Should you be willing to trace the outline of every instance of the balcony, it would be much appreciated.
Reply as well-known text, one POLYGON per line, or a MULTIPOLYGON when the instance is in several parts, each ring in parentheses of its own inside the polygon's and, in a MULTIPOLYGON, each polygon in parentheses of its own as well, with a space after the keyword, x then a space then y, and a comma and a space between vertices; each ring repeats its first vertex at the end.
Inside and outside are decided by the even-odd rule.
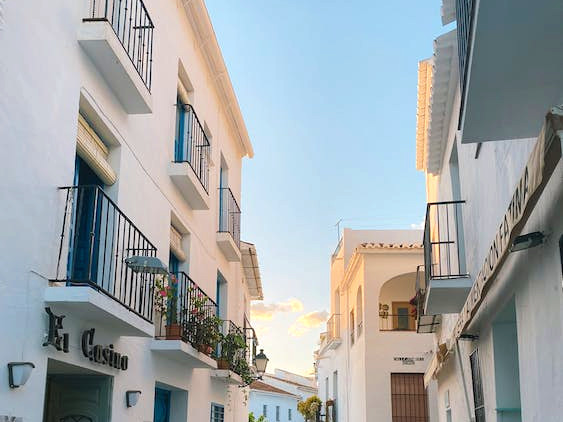
POLYGON ((560 70, 563 66, 563 55, 559 54, 563 37, 563 9, 559 0, 536 2, 528 0, 514 0, 507 2, 497 2, 469 0, 456 0, 456 11, 459 61, 462 96, 460 123, 463 143, 504 140, 535 137, 539 134, 545 114, 551 106, 563 103, 563 76, 560 70))
POLYGON ((459 313, 464 304, 472 284, 466 269, 464 243, 462 223, 462 213, 464 201, 448 201, 442 202, 428 203, 424 232, 424 242, 425 284, 426 288, 424 310, 424 315, 436 315, 448 313, 459 313))
POLYGON ((340 331, 340 314, 334 314, 327 320, 327 329, 325 341, 324 340, 325 345, 324 349, 331 350, 335 349, 341 345, 342 341, 340 331))
POLYGON ((78 34, 78 42, 100 72, 119 100, 126 111, 130 114, 152 113, 152 102, 150 93, 152 78, 153 44, 154 26, 142 0, 91 0, 89 5, 88 14, 82 21, 78 34))
POLYGON ((218 305, 186 274, 182 272, 174 277, 157 284, 157 306, 155 322, 156 328, 155 340, 151 343, 151 350, 177 361, 188 364, 193 368, 217 368, 214 358, 210 357, 217 342, 219 321, 216 315, 218 305), (165 297, 159 294, 161 290, 165 292, 170 291, 165 297))
POLYGON ((399 313, 395 314, 383 313, 380 312, 379 318, 380 324, 380 331, 393 331, 397 332, 402 331, 402 332, 409 331, 416 332, 416 313, 399 313))
POLYGON ((424 307, 426 300, 426 294, 427 290, 426 288, 425 271, 423 265, 417 265, 415 289, 414 306, 416 306, 416 331, 422 334, 435 332, 437 328, 441 323, 441 315, 426 315, 424 311, 424 307))
POLYGON ((216 357, 218 361, 218 369, 212 375, 214 378, 222 380, 228 384, 241 386, 248 385, 253 381, 253 370, 247 359, 248 353, 248 342, 245 332, 232 321, 228 320, 222 321, 220 330, 221 334, 221 338, 216 351, 216 357))
POLYGON ((178 104, 178 131, 175 146, 174 160, 169 167, 169 175, 192 209, 197 210, 209 210, 209 167, 210 143, 193 107, 188 104, 178 104))
POLYGON ((126 258, 139 255, 155 257, 157 251, 155 247, 105 193, 99 186, 74 186, 61 188, 64 199, 64 213, 56 276, 53 281, 54 285, 46 289, 45 300, 52 308, 86 318, 126 336, 137 336, 152 337, 154 333, 153 319, 154 275, 134 272, 124 263, 126 258))
POLYGON ((239 207, 230 188, 219 188, 219 229, 217 233, 217 244, 229 262, 239 262, 241 258, 240 245, 240 224, 241 212, 239 207))
POLYGON ((256 333, 254 329, 251 325, 246 315, 244 315, 244 321, 243 330, 245 334, 246 340, 246 358, 248 363, 250 367, 255 367, 255 360, 257 352, 258 343, 258 339, 256 333))

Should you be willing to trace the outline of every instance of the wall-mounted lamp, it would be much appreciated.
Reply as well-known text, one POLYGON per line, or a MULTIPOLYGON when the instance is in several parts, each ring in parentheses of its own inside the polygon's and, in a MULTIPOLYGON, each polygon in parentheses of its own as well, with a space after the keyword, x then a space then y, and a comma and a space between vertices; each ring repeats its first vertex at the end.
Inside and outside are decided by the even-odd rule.
POLYGON ((125 259, 126 264, 132 271, 140 273, 151 274, 156 274, 167 275, 168 271, 167 267, 160 259, 156 257, 144 256, 136 255, 125 259))
POLYGON ((514 252, 523 250, 531 248, 539 245, 543 243, 545 236, 542 232, 538 231, 518 236, 514 240, 510 248, 510 252, 514 252))
POLYGON ((137 390, 130 390, 126 391, 126 402, 128 409, 129 407, 133 407, 138 403, 141 393, 141 391, 137 390))
POLYGON ((260 380, 266 371, 266 368, 269 360, 265 354, 263 349, 260 349, 260 353, 255 357, 255 364, 258 377, 260 380))
POLYGON ((25 385, 30 376, 32 371, 35 367, 34 363, 28 362, 9 362, 8 366, 9 384, 10 388, 17 388, 25 385))

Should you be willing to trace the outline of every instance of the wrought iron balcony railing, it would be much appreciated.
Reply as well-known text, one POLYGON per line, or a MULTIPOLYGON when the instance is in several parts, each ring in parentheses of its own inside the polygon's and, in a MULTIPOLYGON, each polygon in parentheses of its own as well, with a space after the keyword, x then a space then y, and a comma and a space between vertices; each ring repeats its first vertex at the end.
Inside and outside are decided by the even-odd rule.
POLYGON ((340 314, 333 314, 327 321, 327 335, 326 340, 327 344, 334 340, 340 340, 340 314))
POLYGON ((416 331, 416 315, 413 311, 412 313, 396 314, 392 314, 386 313, 380 314, 379 318, 380 324, 380 331, 416 331))
POLYGON ((424 257, 426 285, 433 279, 451 279, 468 277, 466 269, 464 245, 464 237, 462 225, 462 207, 465 201, 446 201, 442 202, 427 203, 427 208, 424 232, 424 257))
POLYGON ((113 299, 146 320, 152 322, 153 317, 154 275, 133 272, 125 263, 126 258, 137 255, 141 255, 155 257, 157 251, 155 247, 105 193, 98 185, 65 187, 60 189, 65 193, 65 205, 57 268, 56 281, 65 281, 69 286, 88 285, 113 299), (59 273, 66 270, 65 274, 59 273))
POLYGON ((213 338, 213 330, 217 330, 215 321, 217 310, 217 305, 186 273, 180 272, 169 279, 163 287, 165 294, 167 286, 172 292, 165 297, 163 292, 161 297, 157 288, 157 304, 160 300, 161 305, 157 314, 155 339, 181 340, 190 344, 195 348, 200 350, 202 346, 210 346, 214 348, 216 344, 208 344, 208 338, 213 338))
POLYGON ((236 324, 230 320, 223 320, 221 326, 221 333, 223 337, 217 348, 217 358, 221 358, 223 352, 225 347, 229 347, 233 349, 226 354, 232 355, 228 360, 229 369, 240 374, 242 368, 239 362, 242 360, 246 362, 246 339, 244 331, 236 324), (241 347, 242 348, 233 347, 232 343, 228 339, 228 335, 233 336, 240 337, 244 343, 245 346, 241 347))
POLYGON ((456 0, 457 39, 458 41, 458 45, 460 85, 463 100, 464 95, 471 47, 471 31, 474 13, 475 4, 475 0, 456 0))
POLYGON ((245 333, 246 341, 246 357, 249 364, 255 366, 255 360, 257 352, 257 348, 259 344, 258 339, 256 333, 254 329, 251 325, 246 315, 244 317, 244 324, 243 329, 245 333))
POLYGON ((175 146, 175 162, 187 162, 193 170, 204 189, 207 194, 209 185, 209 165, 210 143, 202 125, 199 120, 195 111, 190 104, 177 104, 178 109, 178 131, 175 146))
POLYGON ((219 188, 220 205, 219 216, 219 232, 226 232, 230 233, 237 247, 240 247, 240 226, 241 212, 236 200, 230 188, 219 188))
POLYGON ((145 85, 150 92, 151 88, 152 74, 153 48, 154 25, 142 0, 90 0, 89 15, 82 20, 86 22, 105 21, 109 23, 145 85))

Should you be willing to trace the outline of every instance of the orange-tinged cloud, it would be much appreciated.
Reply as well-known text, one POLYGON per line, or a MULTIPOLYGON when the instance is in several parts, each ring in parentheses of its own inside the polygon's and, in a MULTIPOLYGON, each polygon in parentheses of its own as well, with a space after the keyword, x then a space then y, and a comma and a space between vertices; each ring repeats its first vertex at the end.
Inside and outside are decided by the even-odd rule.
POLYGON ((298 337, 303 335, 312 329, 321 326, 328 318, 328 311, 314 311, 309 313, 302 315, 290 326, 288 332, 291 336, 298 337))
POLYGON ((298 312, 303 311, 303 305, 301 301, 295 298, 291 298, 287 300, 288 301, 267 304, 262 302, 252 304, 251 311, 251 318, 258 320, 268 321, 272 320, 277 313, 298 312))

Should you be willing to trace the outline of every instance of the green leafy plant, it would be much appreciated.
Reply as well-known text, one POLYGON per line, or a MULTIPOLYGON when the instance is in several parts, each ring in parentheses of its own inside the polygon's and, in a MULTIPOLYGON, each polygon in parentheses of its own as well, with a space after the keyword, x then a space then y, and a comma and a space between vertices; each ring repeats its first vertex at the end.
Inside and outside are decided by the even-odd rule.
POLYGON ((244 338, 241 334, 235 333, 229 333, 226 335, 224 335, 221 341, 221 349, 220 358, 227 361, 231 363, 235 363, 240 356, 244 356, 246 348, 246 343, 244 338))
POLYGON ((204 317, 200 320, 195 321, 195 341, 197 345, 202 346, 208 346, 212 348, 215 348, 221 339, 220 326, 222 321, 214 315, 210 315, 204 317))
POLYGON ((304 419, 308 422, 315 421, 318 413, 320 411, 322 404, 320 398, 315 395, 310 397, 304 401, 300 401, 297 406, 298 411, 303 415, 304 419))
POLYGON ((256 418, 252 412, 250 412, 249 415, 249 422, 268 422, 268 420, 262 415, 257 418, 256 418))
POLYGON ((234 364, 233 371, 239 375, 242 379, 244 387, 245 386, 249 385, 254 381, 254 377, 248 363, 244 357, 239 357, 234 364))

